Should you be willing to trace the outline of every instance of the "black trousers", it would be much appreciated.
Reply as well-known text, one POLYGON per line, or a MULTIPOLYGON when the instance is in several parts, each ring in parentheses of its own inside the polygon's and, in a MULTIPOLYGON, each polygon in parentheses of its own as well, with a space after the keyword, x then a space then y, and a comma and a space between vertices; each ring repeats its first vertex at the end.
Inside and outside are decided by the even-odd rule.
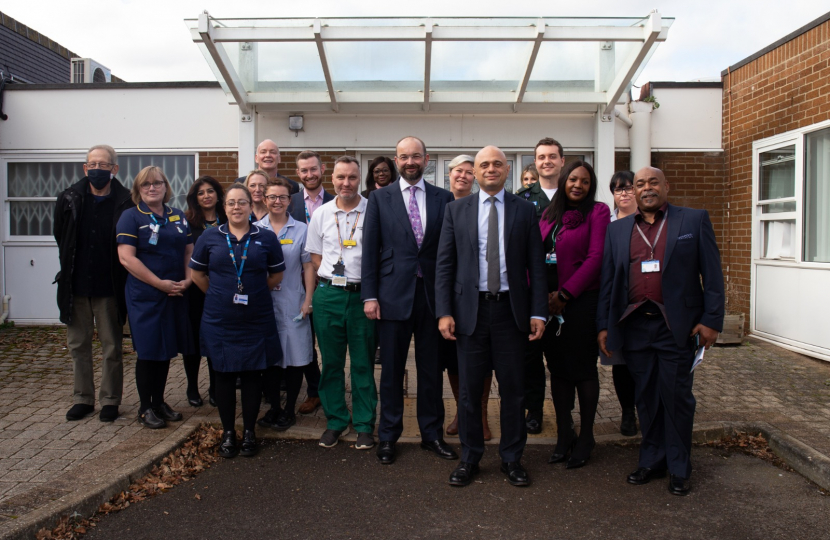
POLYGON ((684 478, 689 478, 691 471, 690 455, 693 424, 696 401, 692 393, 693 375, 690 371, 695 352, 693 339, 689 338, 684 346, 679 348, 663 317, 650 318, 635 310, 626 321, 623 354, 636 387, 636 402, 642 433, 639 466, 657 469, 667 468, 671 474, 684 478))
POLYGON ((509 298, 504 298, 499 301, 480 300, 474 334, 468 336, 457 334, 459 366, 459 434, 462 447, 462 461, 476 463, 481 460, 485 449, 482 426, 482 406, 483 380, 494 371, 499 387, 501 406, 500 422, 502 430, 499 449, 502 462, 520 461, 527 439, 526 425, 524 421, 525 391, 524 361, 528 342, 528 335, 516 326, 509 298))
POLYGON ((443 393, 443 366, 438 353, 438 340, 442 339, 437 326, 437 321, 427 302, 426 291, 422 277, 417 280, 411 317, 405 321, 379 320, 377 325, 380 342, 381 365, 380 398, 381 405, 378 440, 396 442, 402 433, 404 405, 403 382, 407 357, 411 340, 414 333, 417 377, 417 417, 422 439, 426 442, 442 438, 444 418, 443 393))
MULTIPOLYGON (((542 414, 546 390, 546 374, 543 356, 544 348, 544 337, 548 335, 547 328, 542 340, 538 340, 528 343, 527 350, 525 357, 525 406, 528 412, 542 414)), ((555 318, 551 324, 556 324, 555 318)))

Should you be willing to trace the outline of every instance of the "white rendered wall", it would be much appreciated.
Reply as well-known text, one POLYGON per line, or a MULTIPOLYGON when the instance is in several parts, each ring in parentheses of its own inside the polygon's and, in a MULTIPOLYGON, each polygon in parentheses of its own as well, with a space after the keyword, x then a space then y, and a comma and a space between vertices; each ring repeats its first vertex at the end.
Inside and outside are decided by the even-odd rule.
POLYGON ((651 123, 652 149, 660 151, 686 150, 691 151, 717 150, 722 148, 722 88, 664 88, 656 87, 653 93, 660 107, 651 113, 651 123))

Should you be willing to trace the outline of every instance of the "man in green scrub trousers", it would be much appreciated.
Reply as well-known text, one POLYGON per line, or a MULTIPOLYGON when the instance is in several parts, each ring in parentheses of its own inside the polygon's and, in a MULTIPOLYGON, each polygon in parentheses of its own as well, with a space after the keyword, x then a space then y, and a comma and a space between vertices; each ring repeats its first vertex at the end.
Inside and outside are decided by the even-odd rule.
POLYGON ((335 161, 332 177, 336 198, 317 209, 309 222, 306 247, 320 280, 313 298, 314 324, 322 359, 322 369, 319 387, 319 394, 327 420, 327 427, 320 440, 319 445, 328 448, 335 446, 339 438, 348 427, 350 417, 345 395, 345 365, 347 346, 350 358, 352 405, 351 422, 357 434, 356 449, 367 450, 375 445, 373 434, 376 419, 377 393, 374 375, 375 322, 368 319, 364 314, 360 283, 363 242, 363 226, 367 201, 359 194, 360 180, 359 162, 351 156, 342 156, 335 161))

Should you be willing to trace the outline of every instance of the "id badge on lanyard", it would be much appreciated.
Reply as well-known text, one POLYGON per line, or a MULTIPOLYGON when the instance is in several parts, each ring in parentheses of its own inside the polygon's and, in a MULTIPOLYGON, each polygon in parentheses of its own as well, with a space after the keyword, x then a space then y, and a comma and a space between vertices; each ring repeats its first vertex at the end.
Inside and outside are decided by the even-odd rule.
POLYGON ((158 244, 160 225, 158 223, 149 225, 150 231, 151 229, 151 234, 149 240, 149 244, 154 246, 158 244))

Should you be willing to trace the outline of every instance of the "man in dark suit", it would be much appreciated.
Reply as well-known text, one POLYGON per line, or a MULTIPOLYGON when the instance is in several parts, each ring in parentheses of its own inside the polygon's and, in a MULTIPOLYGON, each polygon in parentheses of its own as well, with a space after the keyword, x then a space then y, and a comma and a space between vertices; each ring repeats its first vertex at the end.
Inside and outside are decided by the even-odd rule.
MULTIPOLYGON (((296 173, 303 185, 303 189, 292 195, 288 211, 295 220, 308 224, 316 209, 333 199, 335 197, 323 189, 322 182, 326 168, 317 152, 307 150, 298 154, 296 158, 296 173)), ((313 361, 304 368, 304 374, 307 384, 307 398, 299 407, 298 412, 302 414, 309 414, 315 411, 321 402, 319 397, 318 388, 321 373, 318 362, 317 350, 313 347, 313 361)), ((311 338, 315 339, 314 329, 311 338)), ((312 321, 313 329, 313 315, 309 315, 312 321)))
POLYGON ((611 224, 606 234, 597 318, 598 342, 603 353, 610 356, 612 351, 621 350, 635 383, 637 407, 643 436, 638 469, 627 477, 629 483, 640 485, 670 473, 669 491, 676 495, 686 495, 689 490, 691 438, 696 401, 692 393, 693 375, 691 369, 696 351, 702 346, 707 349, 715 342, 722 327, 724 315, 724 285, 719 253, 708 212, 667 204, 669 185, 662 171, 647 166, 636 173, 634 184, 638 212, 611 224))
POLYGON ((524 360, 528 342, 540 339, 544 331, 548 308, 543 245, 533 205, 504 190, 504 184, 510 171, 504 152, 493 146, 487 146, 478 153, 475 160, 475 175, 480 187, 479 194, 457 200, 447 207, 441 234, 436 271, 436 313, 439 318, 439 329, 444 339, 457 340, 460 390, 459 415, 459 434, 462 446, 462 461, 450 476, 449 483, 455 486, 467 486, 477 472, 485 449, 481 418, 481 400, 483 379, 494 370, 499 386, 501 405, 501 437, 499 450, 502 461, 501 469, 512 485, 523 486, 530 484, 527 473, 520 463, 527 436, 524 414, 524 360))
MULTIPOLYGON (((289 193, 293 195, 300 191, 300 187, 298 183, 286 177, 281 175, 277 172, 281 159, 279 147, 271 139, 266 139, 259 144, 254 157, 257 169, 261 169, 267 173, 270 180, 278 177, 287 181, 290 187, 289 193)), ((246 179, 247 175, 236 179, 236 182, 244 183, 246 179)))
POLYGON ((444 418, 442 366, 438 357, 438 331, 435 314, 435 262, 445 208, 454 198, 450 192, 427 183, 423 179, 424 169, 429 160, 423 141, 415 137, 405 137, 396 144, 396 164, 401 177, 394 183, 370 194, 363 234, 362 297, 367 317, 378 321, 381 360, 379 444, 377 454, 381 464, 392 464, 395 459, 395 444, 403 430, 403 379, 410 342, 414 334, 417 377, 417 417, 422 440, 421 446, 444 459, 457 459, 457 454, 442 438, 444 418))

